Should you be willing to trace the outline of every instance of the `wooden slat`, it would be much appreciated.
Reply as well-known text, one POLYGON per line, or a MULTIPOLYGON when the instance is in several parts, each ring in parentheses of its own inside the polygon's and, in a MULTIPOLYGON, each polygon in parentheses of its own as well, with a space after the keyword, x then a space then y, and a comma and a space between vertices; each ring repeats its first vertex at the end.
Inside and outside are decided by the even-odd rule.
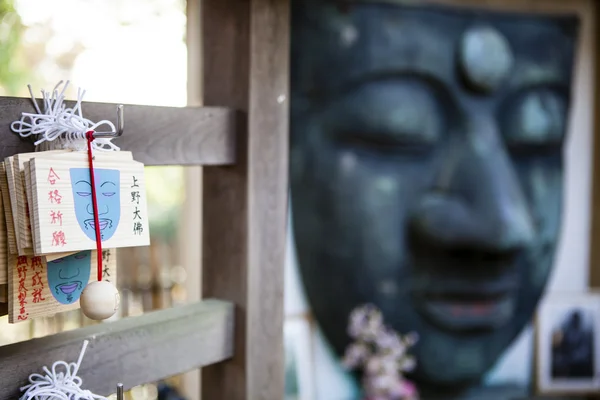
POLYGON ((595 53, 593 74, 594 86, 593 93, 594 111, 592 161, 593 166, 592 173, 592 191, 590 227, 590 235, 589 276, 589 286, 596 290, 600 288, 600 180, 600 66, 599 62, 600 58, 600 7, 595 1, 593 4, 594 23, 593 27, 595 40, 592 47, 595 53))
MULTIPOLYGON (((147 165, 227 165, 234 163, 234 141, 236 121, 236 111, 218 107, 187 107, 183 108, 131 105, 125 105, 124 111, 125 127, 124 135, 113 142, 125 150, 132 151, 135 159, 147 165)), ((33 148, 31 141, 22 139, 10 130, 10 123, 21 118, 21 112, 34 112, 31 98, 0 97, 0 136, 2 140, 0 146, 0 159, 19 153, 32 152, 33 148)), ((83 102, 83 116, 96 122, 107 119, 116 122, 116 104, 83 102)), ((73 106, 68 101, 67 106, 73 106)))
POLYGON ((196 368, 227 359, 232 355, 233 307, 231 303, 215 300, 206 300, 191 305, 149 313, 142 316, 124 319, 116 322, 100 324, 43 338, 31 340, 0 348, 0 400, 16 399, 19 394, 19 386, 26 384, 29 374, 42 371, 44 365, 50 367, 56 361, 76 362, 85 339, 91 340, 79 371, 84 383, 82 387, 100 395, 108 395, 115 392, 117 383, 122 382, 126 389, 145 383, 152 382, 196 368))
POLYGON ((284 397, 283 328, 283 271, 286 231, 288 152, 288 85, 289 41, 288 0, 203 0, 204 105, 232 106, 248 113, 246 125, 240 120, 236 166, 229 168, 205 168, 203 184, 203 295, 231 300, 237 306, 234 359, 202 369, 202 398, 213 400, 278 400, 284 397))

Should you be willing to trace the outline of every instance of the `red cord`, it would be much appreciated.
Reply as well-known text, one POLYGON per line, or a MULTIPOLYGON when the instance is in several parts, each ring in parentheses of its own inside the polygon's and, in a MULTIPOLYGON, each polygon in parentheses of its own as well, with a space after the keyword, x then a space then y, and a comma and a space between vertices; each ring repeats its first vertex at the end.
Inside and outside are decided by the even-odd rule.
POLYGON ((88 155, 90 174, 90 178, 92 199, 94 216, 94 221, 96 237, 97 259, 97 280, 102 281, 102 246, 100 229, 98 207, 93 164, 92 143, 94 139, 94 131, 88 131, 86 134, 88 145, 88 155))

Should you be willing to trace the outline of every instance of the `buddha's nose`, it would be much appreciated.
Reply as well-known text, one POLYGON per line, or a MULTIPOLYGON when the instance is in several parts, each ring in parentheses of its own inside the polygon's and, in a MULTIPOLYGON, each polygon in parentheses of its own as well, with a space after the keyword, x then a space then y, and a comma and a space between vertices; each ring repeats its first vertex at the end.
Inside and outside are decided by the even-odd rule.
POLYGON ((488 122, 475 120, 464 135, 451 146, 439 166, 439 170, 434 186, 420 200, 412 219, 412 230, 425 239, 441 246, 465 249, 473 248, 495 252, 511 251, 526 247, 534 237, 534 227, 528 205, 520 182, 505 146, 493 124, 488 122))

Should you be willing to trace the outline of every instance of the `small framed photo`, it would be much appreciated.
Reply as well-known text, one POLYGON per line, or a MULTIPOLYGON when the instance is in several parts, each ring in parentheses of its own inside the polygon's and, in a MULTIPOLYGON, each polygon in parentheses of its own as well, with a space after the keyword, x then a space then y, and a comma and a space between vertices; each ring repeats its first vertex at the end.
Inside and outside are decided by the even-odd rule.
POLYGON ((595 392, 600 389, 600 325, 600 293, 588 293, 587 294, 559 295, 550 295, 543 301, 538 310, 536 335, 537 353, 536 362, 538 391, 543 394, 560 394, 565 395, 576 394, 580 395, 595 392))

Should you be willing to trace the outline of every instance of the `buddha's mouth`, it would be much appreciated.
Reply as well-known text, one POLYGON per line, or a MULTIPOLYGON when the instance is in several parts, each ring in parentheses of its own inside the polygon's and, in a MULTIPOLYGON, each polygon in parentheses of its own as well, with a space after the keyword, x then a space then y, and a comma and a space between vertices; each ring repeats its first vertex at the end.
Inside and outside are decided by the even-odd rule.
POLYGON ((419 312, 434 324, 445 330, 458 331, 487 331, 497 329, 507 323, 512 317, 516 307, 515 291, 508 288, 502 290, 488 291, 473 289, 467 289, 459 291, 447 291, 423 292, 417 295, 417 301, 419 312))

